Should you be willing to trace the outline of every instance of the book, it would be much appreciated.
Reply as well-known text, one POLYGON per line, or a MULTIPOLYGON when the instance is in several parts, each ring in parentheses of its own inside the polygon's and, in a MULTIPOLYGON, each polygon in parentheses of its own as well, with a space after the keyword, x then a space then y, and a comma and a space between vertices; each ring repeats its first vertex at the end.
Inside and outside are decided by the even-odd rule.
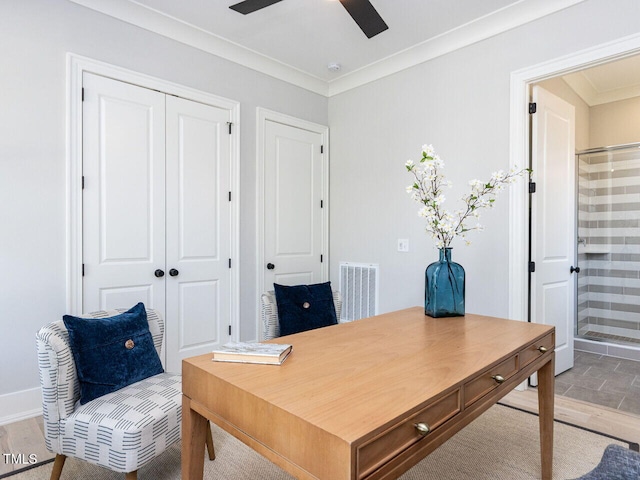
POLYGON ((213 361, 247 363, 270 364, 278 365, 282 364, 292 350, 292 345, 288 344, 255 343, 245 342, 231 342, 223 345, 219 350, 213 350, 213 361))

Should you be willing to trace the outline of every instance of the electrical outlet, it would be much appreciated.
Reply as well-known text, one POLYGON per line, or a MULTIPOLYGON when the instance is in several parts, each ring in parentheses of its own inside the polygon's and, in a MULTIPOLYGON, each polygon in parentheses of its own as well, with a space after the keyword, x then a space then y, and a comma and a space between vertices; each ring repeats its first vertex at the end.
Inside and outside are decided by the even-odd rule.
POLYGON ((398 239, 398 246, 397 248, 398 252, 408 252, 409 250, 409 240, 407 239, 398 239))

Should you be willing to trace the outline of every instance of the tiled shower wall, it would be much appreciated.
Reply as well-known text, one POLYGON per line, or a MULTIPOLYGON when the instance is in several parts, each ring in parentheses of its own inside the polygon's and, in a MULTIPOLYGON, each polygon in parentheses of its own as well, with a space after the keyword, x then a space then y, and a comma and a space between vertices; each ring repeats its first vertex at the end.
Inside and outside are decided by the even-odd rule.
POLYGON ((578 335, 584 335, 588 332, 640 340, 640 150, 636 148, 578 156, 578 265, 582 268, 578 278, 578 335))

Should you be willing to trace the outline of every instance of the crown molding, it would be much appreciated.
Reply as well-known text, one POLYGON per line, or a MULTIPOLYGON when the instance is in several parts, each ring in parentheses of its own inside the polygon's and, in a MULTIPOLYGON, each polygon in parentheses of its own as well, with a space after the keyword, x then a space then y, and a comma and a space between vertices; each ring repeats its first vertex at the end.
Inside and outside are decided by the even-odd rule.
POLYGON ((593 106, 597 102, 598 93, 594 86, 582 72, 571 73, 573 74, 564 75, 562 78, 571 88, 588 106, 593 106))
POLYGON ((69 0, 69 1, 166 37, 209 53, 316 93, 327 96, 328 92, 327 82, 300 70, 199 28, 158 11, 139 4, 131 0, 69 0))
POLYGON ((132 0, 68 0, 80 5, 204 51, 324 96, 333 96, 432 59, 486 39, 579 3, 585 0, 522 0, 393 55, 328 82, 267 56, 158 11, 142 5, 132 0))
POLYGON ((329 96, 335 95, 438 57, 489 38, 569 7, 585 0, 521 0, 518 2, 462 25, 458 27, 356 71, 348 73, 341 77, 330 82, 329 91, 329 96))
POLYGON ((588 106, 594 106, 628 99, 640 96, 640 85, 632 85, 627 87, 606 91, 598 91, 593 85, 584 72, 580 71, 575 73, 569 74, 562 77, 565 82, 583 99, 588 106))

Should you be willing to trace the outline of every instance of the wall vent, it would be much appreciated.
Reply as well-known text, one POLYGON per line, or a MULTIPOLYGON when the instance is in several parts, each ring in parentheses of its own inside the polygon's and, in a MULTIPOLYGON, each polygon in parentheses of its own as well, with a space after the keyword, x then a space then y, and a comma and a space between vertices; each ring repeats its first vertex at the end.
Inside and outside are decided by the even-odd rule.
POLYGON ((343 302, 341 318, 342 321, 351 321, 376 315, 378 311, 378 288, 379 266, 372 264, 363 264, 342 262, 340 265, 340 283, 339 289, 343 298, 343 302))

